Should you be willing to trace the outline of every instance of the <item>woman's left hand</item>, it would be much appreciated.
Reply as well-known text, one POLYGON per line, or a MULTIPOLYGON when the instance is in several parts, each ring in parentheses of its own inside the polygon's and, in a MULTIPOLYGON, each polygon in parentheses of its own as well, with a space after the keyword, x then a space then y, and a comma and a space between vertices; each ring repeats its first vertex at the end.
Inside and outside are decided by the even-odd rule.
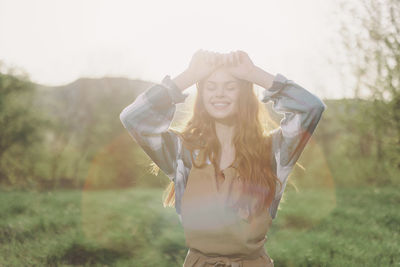
POLYGON ((233 51, 228 54, 222 54, 222 62, 225 67, 226 67, 228 72, 235 77, 239 79, 245 80, 250 82, 254 82, 251 80, 253 79, 252 74, 254 73, 256 66, 255 66, 250 58, 247 53, 241 50, 237 50, 239 51, 233 52, 233 51))

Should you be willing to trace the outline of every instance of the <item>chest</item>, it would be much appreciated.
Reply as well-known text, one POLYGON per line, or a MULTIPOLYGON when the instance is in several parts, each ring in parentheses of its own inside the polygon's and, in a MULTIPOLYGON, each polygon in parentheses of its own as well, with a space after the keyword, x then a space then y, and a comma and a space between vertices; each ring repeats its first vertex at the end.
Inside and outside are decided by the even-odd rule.
POLYGON ((243 188, 236 169, 232 167, 225 168, 219 175, 215 175, 215 168, 211 163, 202 168, 193 167, 190 172, 186 188, 182 200, 182 221, 184 228, 193 230, 197 232, 200 231, 204 234, 217 233, 215 232, 224 233, 229 227, 233 226, 232 233, 243 231, 247 236, 251 236, 254 231, 258 234, 260 230, 265 233, 266 222, 269 220, 269 213, 265 212, 259 216, 255 217, 251 210, 255 203, 255 199, 250 196, 243 198, 242 191, 243 188))

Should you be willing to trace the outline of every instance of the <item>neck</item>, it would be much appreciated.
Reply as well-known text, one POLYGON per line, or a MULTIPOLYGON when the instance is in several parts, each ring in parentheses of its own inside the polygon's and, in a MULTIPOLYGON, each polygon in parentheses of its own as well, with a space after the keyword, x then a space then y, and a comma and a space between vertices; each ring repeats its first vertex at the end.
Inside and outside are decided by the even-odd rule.
POLYGON ((230 122, 224 121, 219 121, 215 120, 215 126, 217 137, 221 145, 222 150, 228 150, 233 147, 232 143, 235 127, 235 125, 232 119, 230 122))

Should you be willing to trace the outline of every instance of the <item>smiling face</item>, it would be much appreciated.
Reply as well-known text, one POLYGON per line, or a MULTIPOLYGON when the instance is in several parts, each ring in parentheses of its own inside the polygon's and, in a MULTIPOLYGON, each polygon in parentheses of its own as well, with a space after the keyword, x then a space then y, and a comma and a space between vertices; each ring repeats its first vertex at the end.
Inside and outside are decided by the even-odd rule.
POLYGON ((224 68, 220 68, 216 70, 204 81, 202 98, 204 106, 209 115, 215 119, 222 122, 225 121, 233 121, 237 112, 238 108, 239 95, 240 91, 239 80, 234 77, 227 72, 224 68))

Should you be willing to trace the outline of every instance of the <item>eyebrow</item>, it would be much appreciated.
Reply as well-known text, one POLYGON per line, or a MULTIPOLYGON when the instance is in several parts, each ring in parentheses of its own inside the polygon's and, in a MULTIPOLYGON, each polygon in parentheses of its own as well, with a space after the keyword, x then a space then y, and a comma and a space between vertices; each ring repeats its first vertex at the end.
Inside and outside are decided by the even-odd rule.
MULTIPOLYGON (((228 81, 224 82, 225 84, 228 83, 237 83, 237 81, 231 80, 232 81, 228 81)), ((211 81, 206 81, 209 83, 214 83, 214 84, 219 82, 211 81)))

